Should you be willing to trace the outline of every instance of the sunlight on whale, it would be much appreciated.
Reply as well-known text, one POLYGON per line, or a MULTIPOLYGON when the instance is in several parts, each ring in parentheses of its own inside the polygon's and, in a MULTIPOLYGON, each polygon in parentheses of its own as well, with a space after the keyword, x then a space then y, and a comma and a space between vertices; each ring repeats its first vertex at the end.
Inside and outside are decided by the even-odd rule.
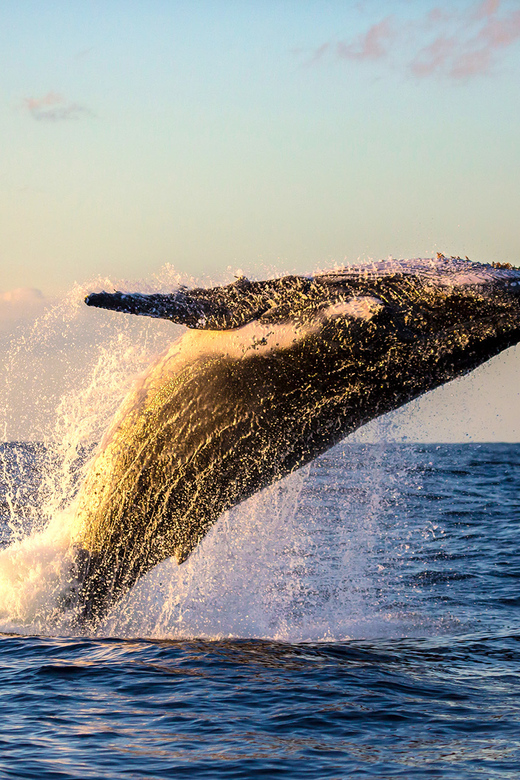
POLYGON ((473 369, 520 340, 520 270, 482 265, 440 255, 437 259, 382 262, 307 276, 292 276, 256 282, 240 278, 231 285, 206 289, 181 288, 170 294, 93 293, 85 299, 88 305, 170 320, 190 329, 157 360, 125 400, 103 440, 78 497, 74 531, 73 585, 66 599, 66 607, 74 612, 78 626, 94 627, 143 575, 169 557, 184 562, 223 513, 317 457, 360 426, 473 369))

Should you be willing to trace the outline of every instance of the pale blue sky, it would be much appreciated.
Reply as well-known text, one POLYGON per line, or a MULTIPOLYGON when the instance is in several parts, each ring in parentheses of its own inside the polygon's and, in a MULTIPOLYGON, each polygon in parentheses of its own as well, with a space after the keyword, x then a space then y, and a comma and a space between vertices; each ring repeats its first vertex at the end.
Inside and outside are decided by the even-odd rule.
POLYGON ((518 3, 342 2, 198 0, 194 2, 43 2, 3 2, 0 8, 0 47, 2 62, 0 133, 3 166, 0 179, 2 291, 21 286, 39 287, 46 295, 96 273, 138 278, 168 262, 193 273, 217 271, 230 264, 254 270, 264 265, 306 271, 347 258, 432 255, 437 249, 482 260, 519 261, 518 217, 520 197, 520 28, 518 3), (413 73, 413 60, 429 42, 454 34, 446 59, 421 77, 413 73), (480 46, 481 70, 462 78, 449 74, 455 57, 480 46), (489 21, 517 31, 512 41, 495 46, 475 41, 489 21), (361 38, 390 16, 391 31, 371 48, 361 38), (435 6, 451 14, 451 20, 428 21, 435 6), (492 60, 484 62, 486 44, 492 60))
POLYGON ((437 250, 481 260, 520 263, 520 87, 520 3, 506 0, 405 0, 352 2, 296 0, 152 0, 6 1, 0 4, 0 149, 0 325, 37 308, 47 299, 99 274, 118 279, 145 278, 169 262, 183 274, 218 278, 230 266, 261 277, 267 270, 305 272, 360 258, 432 256, 437 250))

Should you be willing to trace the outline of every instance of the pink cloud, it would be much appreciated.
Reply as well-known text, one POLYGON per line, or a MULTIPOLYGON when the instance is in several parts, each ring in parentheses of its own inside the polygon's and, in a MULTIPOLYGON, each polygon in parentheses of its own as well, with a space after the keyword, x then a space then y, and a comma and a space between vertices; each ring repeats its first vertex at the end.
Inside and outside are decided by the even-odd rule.
POLYGON ((340 41, 337 46, 337 51, 339 56, 347 59, 362 60, 366 59, 373 60, 381 58, 387 55, 388 51, 388 47, 394 36, 394 32, 392 26, 391 17, 386 17, 385 19, 371 26, 367 32, 350 43, 340 41))
POLYGON ((92 113, 87 108, 76 103, 70 102, 60 95, 51 91, 40 98, 25 98, 23 102, 25 107, 36 121, 62 121, 70 119, 76 119, 83 115, 92 113))
POLYGON ((516 10, 502 19, 488 18, 485 26, 479 34, 479 38, 493 48, 497 49, 509 46, 520 38, 520 10, 516 10))
POLYGON ((455 58, 451 66, 449 75, 455 79, 466 79, 473 76, 486 74, 490 69, 492 61, 492 54, 490 50, 483 48, 483 49, 465 52, 455 58))
POLYGON ((31 304, 42 301, 44 297, 40 289, 23 287, 21 288, 16 288, 12 290, 4 292, 0 292, 0 303, 14 305, 27 304, 31 304))
POLYGON ((46 299, 39 289, 26 287, 22 287, 0 293, 0 332, 5 332, 12 329, 16 325, 25 320, 33 319, 41 313, 46 303, 46 299))
POLYGON ((434 25, 445 22, 453 17, 447 10, 436 7, 429 12, 427 16, 426 22, 434 25))
POLYGON ((420 50, 410 65, 412 72, 417 76, 426 76, 434 74, 447 75, 454 79, 466 79, 473 76, 484 75, 491 72, 500 50, 510 46, 520 40, 520 10, 515 10, 498 17, 497 14, 500 8, 500 0, 486 0, 474 11, 470 10, 464 15, 460 15, 456 22, 454 32, 450 37, 440 35, 436 41, 420 50))
POLYGON ((491 16, 496 13, 499 9, 501 0, 483 0, 477 7, 474 12, 475 18, 482 19, 491 16))
POLYGON ((419 77, 429 75, 434 72, 445 66, 446 62, 450 59, 453 49, 456 44, 456 39, 440 36, 430 44, 421 49, 417 56, 411 61, 409 66, 414 75, 419 77))
POLYGON ((464 14, 454 15, 450 21, 452 28, 452 35, 447 35, 444 31, 430 44, 421 49, 409 65, 415 76, 425 76, 437 74, 446 75, 454 79, 465 79, 475 76, 490 73, 500 51, 520 40, 520 10, 514 10, 499 17, 496 15, 500 9, 500 0, 485 0, 474 9, 470 9, 464 14))
POLYGON ((326 42, 320 46, 315 50, 313 55, 306 64, 308 65, 312 65, 316 63, 323 58, 331 46, 330 42, 326 42))
MULTIPOLYGON (((387 60, 399 64, 417 78, 437 76, 460 81, 492 73, 499 61, 502 52, 520 41, 520 11, 518 7, 508 10, 500 0, 483 0, 473 3, 462 10, 451 5, 440 5, 419 17, 399 20, 395 17, 386 17, 369 27, 365 33, 350 40, 338 41, 335 51, 337 57, 354 61, 387 60)), ((334 49, 328 45, 317 48, 315 61, 334 49)))

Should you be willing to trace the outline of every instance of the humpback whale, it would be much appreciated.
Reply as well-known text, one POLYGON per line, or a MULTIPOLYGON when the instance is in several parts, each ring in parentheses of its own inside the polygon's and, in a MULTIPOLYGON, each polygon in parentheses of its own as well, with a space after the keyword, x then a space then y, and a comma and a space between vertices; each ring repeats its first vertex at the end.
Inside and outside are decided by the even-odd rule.
POLYGON ((403 261, 391 260, 307 276, 289 276, 257 282, 239 278, 228 286, 189 289, 183 286, 170 294, 91 293, 85 300, 89 306, 166 319, 187 326, 187 331, 156 360, 122 405, 102 441, 77 499, 74 571, 77 624, 94 626, 143 574, 168 557, 183 563, 224 511, 309 462, 363 424, 467 372, 520 341, 520 270, 506 265, 483 265, 441 255, 434 259, 403 261))

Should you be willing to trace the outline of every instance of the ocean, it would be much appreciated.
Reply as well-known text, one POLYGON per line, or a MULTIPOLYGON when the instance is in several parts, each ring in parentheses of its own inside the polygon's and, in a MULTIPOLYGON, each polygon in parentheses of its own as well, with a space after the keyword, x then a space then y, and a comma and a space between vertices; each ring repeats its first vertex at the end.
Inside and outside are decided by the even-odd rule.
POLYGON ((65 479, 51 447, 28 443, 1 444, 0 501, 0 778, 295 778, 457 778, 517 778, 520 774, 520 444, 362 444, 345 441, 309 466, 226 513, 187 562, 180 567, 167 560, 144 578, 92 635, 76 635, 59 609, 60 582, 66 569, 66 551, 60 531, 67 511, 56 498, 56 482, 65 479))

